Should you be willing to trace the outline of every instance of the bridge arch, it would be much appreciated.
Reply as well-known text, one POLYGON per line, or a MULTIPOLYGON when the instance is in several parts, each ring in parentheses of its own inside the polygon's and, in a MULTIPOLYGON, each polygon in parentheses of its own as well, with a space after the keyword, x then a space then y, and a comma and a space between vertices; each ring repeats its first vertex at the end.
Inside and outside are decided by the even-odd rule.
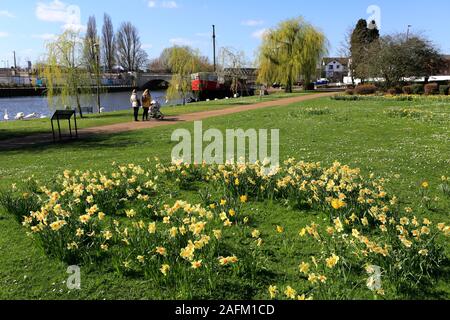
POLYGON ((170 84, 166 79, 153 79, 144 83, 141 87, 142 90, 146 90, 147 89, 152 91, 153 90, 167 90, 170 84))

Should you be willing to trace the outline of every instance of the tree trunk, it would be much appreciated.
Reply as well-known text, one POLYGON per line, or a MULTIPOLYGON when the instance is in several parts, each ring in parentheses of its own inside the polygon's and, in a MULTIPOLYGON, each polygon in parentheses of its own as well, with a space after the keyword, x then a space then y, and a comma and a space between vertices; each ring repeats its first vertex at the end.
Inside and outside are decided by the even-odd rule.
POLYGON ((79 112, 80 118, 83 118, 83 113, 81 107, 79 96, 77 93, 76 97, 77 103, 77 108, 79 112))

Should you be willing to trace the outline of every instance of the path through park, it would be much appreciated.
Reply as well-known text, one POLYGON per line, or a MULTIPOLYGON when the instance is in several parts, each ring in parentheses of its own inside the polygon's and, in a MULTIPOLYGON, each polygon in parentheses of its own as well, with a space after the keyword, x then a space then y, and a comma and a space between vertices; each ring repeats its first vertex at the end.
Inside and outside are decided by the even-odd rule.
MULTIPOLYGON (((158 127, 178 124, 180 123, 198 121, 210 118, 233 114, 248 111, 271 107, 286 106, 295 103, 302 102, 334 95, 337 93, 321 93, 317 94, 305 95, 296 97, 286 98, 270 101, 247 105, 240 105, 223 109, 199 112, 175 116, 168 118, 163 121, 137 122, 131 122, 81 129, 78 131, 80 139, 87 137, 91 137, 95 135, 106 135, 158 127)), ((5 149, 19 149, 22 147, 28 147, 41 144, 51 143, 53 140, 52 133, 47 134, 36 134, 20 138, 16 138, 8 140, 0 141, 0 150, 5 149)))

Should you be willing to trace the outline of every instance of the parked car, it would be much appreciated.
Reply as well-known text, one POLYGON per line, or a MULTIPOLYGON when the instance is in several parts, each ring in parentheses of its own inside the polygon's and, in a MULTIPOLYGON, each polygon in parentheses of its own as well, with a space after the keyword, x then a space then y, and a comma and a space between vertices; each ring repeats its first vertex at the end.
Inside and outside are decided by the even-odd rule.
POLYGON ((317 80, 314 84, 317 86, 324 85, 328 85, 329 83, 330 82, 326 79, 321 79, 317 80))

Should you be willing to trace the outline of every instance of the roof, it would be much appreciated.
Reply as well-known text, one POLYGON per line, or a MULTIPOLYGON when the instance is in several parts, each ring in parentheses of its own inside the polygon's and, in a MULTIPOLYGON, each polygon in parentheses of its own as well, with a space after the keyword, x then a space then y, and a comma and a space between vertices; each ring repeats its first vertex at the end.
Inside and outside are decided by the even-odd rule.
POLYGON ((323 61, 326 65, 334 61, 336 61, 345 66, 347 66, 349 63, 349 58, 339 57, 326 57, 322 59, 324 60, 323 61))

